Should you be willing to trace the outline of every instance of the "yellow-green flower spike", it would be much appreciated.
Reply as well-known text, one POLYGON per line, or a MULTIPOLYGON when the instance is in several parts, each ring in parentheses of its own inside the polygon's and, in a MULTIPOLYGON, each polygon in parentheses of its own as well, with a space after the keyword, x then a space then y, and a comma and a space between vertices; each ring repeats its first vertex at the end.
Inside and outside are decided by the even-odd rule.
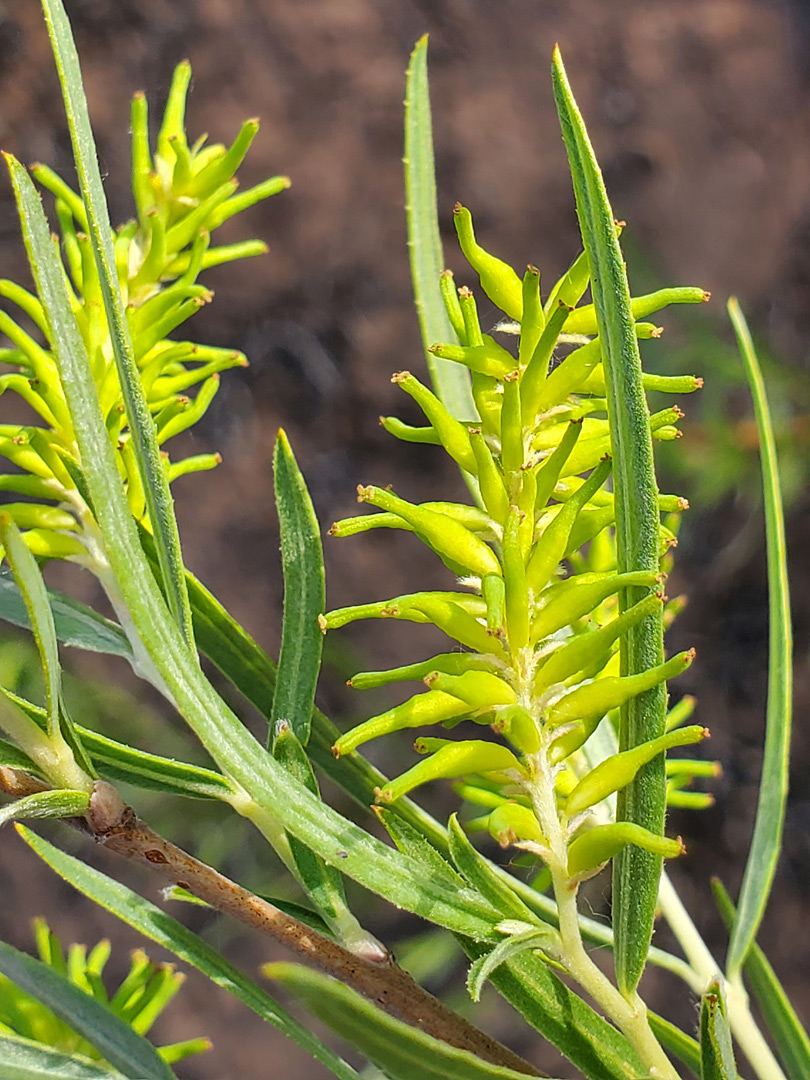
POLYGON ((554 310, 545 326, 522 377, 521 384, 522 412, 524 426, 529 430, 534 426, 539 409, 539 401, 547 377, 550 361, 561 330, 570 309, 564 305, 560 305, 554 310))
POLYGON ((545 317, 540 296, 540 272, 537 267, 529 265, 524 276, 522 286, 523 312, 520 327, 519 359, 519 368, 525 368, 528 364, 540 338, 545 325, 545 317))
POLYGON ((529 588, 535 597, 543 589, 555 572, 567 549, 569 537, 577 516, 592 494, 600 488, 612 470, 610 460, 601 463, 574 496, 565 503, 552 522, 540 537, 528 564, 526 573, 529 588))
POLYGON ((521 321, 523 314, 523 295, 522 282, 511 266, 487 252, 476 242, 470 211, 457 202, 454 208, 454 222, 460 245, 467 260, 478 274, 482 289, 492 302, 516 321, 521 321))
POLYGON ((532 644, 540 641, 591 612, 606 599, 625 588, 635 586, 654 588, 662 582, 662 576, 653 572, 639 571, 623 574, 611 574, 596 580, 587 580, 587 575, 578 575, 553 587, 554 591, 532 622, 531 633, 532 644))
POLYGON ((528 645, 530 625, 529 620, 530 603, 526 572, 521 540, 521 530, 524 514, 516 507, 512 505, 504 530, 502 546, 505 590, 507 639, 513 655, 528 645))
POLYGON ((545 846, 547 841, 542 832, 534 812, 530 808, 511 802, 499 805, 489 816, 487 827, 491 836, 504 848, 519 841, 528 841, 545 846))
POLYGON ((415 744, 416 752, 432 754, 429 758, 417 764, 400 776, 375 792, 375 801, 391 803, 422 784, 435 779, 452 779, 471 773, 504 772, 515 771, 525 776, 525 771, 513 753, 505 747, 493 743, 475 740, 455 743, 444 740, 428 739, 418 739, 415 744))
POLYGON ((590 266, 587 254, 584 250, 577 257, 563 276, 554 286, 545 304, 545 311, 546 317, 557 308, 560 302, 572 309, 576 307, 588 287, 590 276, 590 266))
POLYGON ((465 327, 464 320, 452 271, 445 269, 440 276, 440 289, 445 308, 450 322, 461 344, 470 344, 465 327))
POLYGON ((660 596, 652 593, 597 630, 588 631, 576 636, 549 655, 539 668, 534 678, 534 692, 539 696, 552 686, 580 675, 590 666, 608 658, 610 649, 623 633, 662 608, 663 602, 660 596))
POLYGON ((516 700, 515 690, 502 679, 493 673, 481 670, 470 670, 459 674, 452 674, 435 671, 426 676, 424 681, 429 688, 442 691, 464 701, 472 712, 482 712, 498 706, 515 704, 516 700))
POLYGON ((495 660, 473 653, 454 652, 439 654, 424 661, 383 671, 364 672, 356 673, 346 684, 360 690, 375 688, 399 681, 423 681, 430 673, 440 672, 452 675, 459 675, 467 671, 495 671, 495 660))
MULTIPOLYGON (((699 288, 682 287, 663 289, 651 294, 635 298, 630 302, 634 319, 642 319, 672 304, 707 302, 711 298, 711 294, 699 288)), ((565 333, 576 334, 597 334, 596 310, 592 304, 577 309, 569 315, 564 327, 565 333)))
POLYGON ((567 800, 566 811, 569 816, 578 814, 625 787, 633 780, 639 769, 659 754, 672 747, 695 743, 708 736, 708 730, 697 725, 674 731, 606 759, 594 768, 580 781, 567 800))
POLYGON ((515 358, 488 335, 484 335, 482 344, 469 347, 438 343, 429 347, 428 351, 439 357, 467 366, 471 371, 490 377, 501 378, 515 368, 515 358))
POLYGON ((497 521, 503 521, 508 513, 509 502, 502 472, 495 460, 480 428, 469 428, 470 441, 476 461, 476 472, 483 502, 490 516, 497 521))
POLYGON ((597 871, 629 844, 633 844, 664 858, 674 858, 684 853, 685 849, 681 838, 673 839, 655 834, 634 823, 623 822, 609 825, 598 825, 576 837, 568 848, 568 874, 571 879, 597 871))
POLYGON ((540 748, 541 742, 538 726, 529 710, 523 706, 517 704, 504 706, 496 710, 495 717, 491 725, 494 730, 504 735, 508 741, 524 754, 535 754, 540 748))
POLYGON ((372 718, 341 736, 332 748, 336 758, 342 756, 371 740, 394 731, 440 723, 468 714, 471 709, 467 703, 438 690, 432 690, 414 697, 402 704, 372 718))
POLYGON ((360 487, 358 489, 358 501, 371 503, 380 508, 397 514, 412 525, 429 543, 436 552, 465 567, 470 573, 483 578, 488 574, 501 574, 500 563, 491 548, 461 524, 437 513, 409 503, 390 492, 375 486, 360 487))
POLYGON ((695 655, 694 649, 676 655, 663 664, 636 675, 601 678, 568 693, 549 709, 547 719, 549 725, 555 727, 593 717, 602 716, 643 692, 682 673, 691 663, 695 655))
POLYGON ((393 374, 391 382, 399 386, 415 400, 422 410, 446 451, 461 468, 475 476, 477 469, 476 459, 473 452, 467 428, 452 416, 435 395, 408 371, 393 374))

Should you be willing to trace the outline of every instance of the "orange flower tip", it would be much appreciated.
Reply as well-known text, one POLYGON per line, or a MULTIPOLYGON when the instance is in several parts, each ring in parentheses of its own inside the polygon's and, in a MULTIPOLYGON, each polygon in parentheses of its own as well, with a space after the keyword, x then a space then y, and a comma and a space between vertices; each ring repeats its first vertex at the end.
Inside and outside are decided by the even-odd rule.
POLYGON ((614 219, 614 224, 616 228, 624 228, 627 226, 627 222, 624 220, 620 220, 614 219))
POLYGON ((710 291, 704 291, 702 297, 702 301, 705 302, 709 302, 711 299, 711 295, 712 295, 710 291))
POLYGON ((370 809, 380 821, 383 821, 383 808, 376 804, 371 804, 370 809))
POLYGON ((349 687, 353 687, 354 685, 352 678, 349 678, 346 682, 346 686, 349 687))
POLYGON ((417 738, 414 742, 413 747, 415 751, 420 754, 428 753, 426 743, 424 738, 417 738))
MULTIPOLYGON (((391 377, 391 382, 395 384, 399 384, 412 376, 409 370, 402 371, 393 373, 391 377)), ((437 347, 439 346, 431 346, 431 350, 437 347)))
POLYGON ((470 435, 476 435, 482 433, 482 428, 479 426, 469 426, 467 430, 470 435))
POLYGON ((373 493, 373 490, 371 486, 358 485, 357 490, 357 501, 362 503, 371 498, 373 493))
POLYGON ((682 419, 686 414, 681 410, 679 406, 675 405, 673 410, 677 418, 682 419))
POLYGON ((436 353, 441 346, 438 344, 433 344, 427 348, 427 351, 432 354, 436 353))
POLYGON ((527 272, 533 275, 540 276, 540 271, 537 267, 530 263, 527 266, 527 272))
MULTIPOLYGON (((387 418, 381 415, 378 418, 378 422, 380 426, 385 426, 386 419, 387 418)), ((392 383, 395 380, 391 379, 392 383)))
POLYGON ((463 205, 457 201, 454 205, 453 210, 454 214, 459 215, 464 209, 463 205))
POLYGON ((517 368, 516 370, 506 373, 503 377, 503 381, 508 382, 512 382, 517 380, 520 376, 520 372, 517 368))
POLYGON ((374 787, 374 799, 377 804, 384 802, 389 803, 393 801, 390 790, 384 788, 374 787))
POLYGON ((446 269, 442 271, 440 276, 447 279, 452 280, 454 277, 452 270, 446 269))
POLYGON ((473 296, 471 289, 467 286, 461 286, 458 290, 459 297, 465 299, 473 296))
POLYGON ((663 335, 664 331, 664 327, 655 327, 650 334, 653 339, 658 339, 663 335))
POLYGON ((659 585, 666 581, 668 575, 664 571, 658 573, 656 577, 656 581, 659 585))
POLYGON ((133 96, 135 100, 142 100, 146 97, 144 91, 136 91, 133 96))
POLYGON ((318 624, 320 629, 323 634, 326 634, 328 627, 328 623, 325 615, 322 613, 318 615, 318 624))
POLYGON ((0 515, 0 527, 4 528, 8 526, 11 522, 11 517, 8 513, 2 512, 0 515))
POLYGON ((685 655, 687 660, 691 663, 696 657, 697 653, 695 648, 690 648, 685 655))
POLYGON ((695 377, 695 385, 696 389, 702 388, 704 384, 704 379, 701 377, 695 377))
POLYGON ((334 522, 327 531, 327 535, 333 536, 337 535, 339 530, 338 523, 334 522))
POLYGON ((222 456, 219 452, 215 452, 214 457, 216 464, 221 464, 222 460, 222 456))
POLYGON ((439 676, 439 672, 434 671, 427 674, 423 679, 424 684, 430 687, 436 680, 439 676))
POLYGON ((714 761, 713 764, 713 776, 718 778, 723 776, 723 767, 720 761, 714 761))
POLYGON ((500 847, 505 849, 506 848, 517 840, 517 837, 514 830, 510 829, 499 833, 497 839, 500 847))
POLYGON ((679 497, 678 502, 678 506, 679 510, 685 511, 690 509, 690 505, 689 500, 683 497, 679 497))
POLYGON ((711 738, 711 732, 707 727, 703 727, 701 733, 701 738, 706 739, 711 738))
POLYGON ((336 742, 331 748, 332 753, 335 758, 338 759, 341 757, 341 750, 338 744, 336 742))
POLYGON ((679 845, 680 849, 677 855, 682 855, 686 854, 687 850, 686 846, 681 836, 676 836, 676 841, 679 845))

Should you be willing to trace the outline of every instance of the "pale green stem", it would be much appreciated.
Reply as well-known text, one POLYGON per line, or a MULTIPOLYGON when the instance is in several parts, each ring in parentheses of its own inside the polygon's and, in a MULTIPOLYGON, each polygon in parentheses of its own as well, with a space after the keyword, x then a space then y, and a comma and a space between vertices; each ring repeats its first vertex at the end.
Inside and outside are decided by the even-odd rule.
POLYGON ((10 702, 2 701, 0 705, 0 728, 17 743, 38 767, 53 787, 90 793, 95 782, 76 763, 72 750, 59 732, 50 736, 36 726, 31 720, 16 709, 10 702))
POLYGON ((698 992, 705 990, 714 979, 719 979, 724 988, 729 1024, 736 1041, 760 1080, 786 1080, 784 1073, 762 1034, 750 1011, 748 996, 741 981, 727 982, 668 877, 664 872, 659 889, 659 901, 662 913, 682 948, 700 984, 698 992))
POLYGON ((624 997, 592 960, 584 947, 580 931, 576 898, 578 885, 569 883, 567 871, 567 838, 557 812, 553 770, 548 762, 547 747, 543 745, 538 754, 534 756, 531 794, 540 826, 547 841, 546 861, 551 874, 559 915, 559 929, 562 942, 561 959, 570 974, 619 1028, 634 1048, 653 1080, 679 1080, 677 1073, 649 1026, 646 1006, 637 994, 631 999, 624 997))

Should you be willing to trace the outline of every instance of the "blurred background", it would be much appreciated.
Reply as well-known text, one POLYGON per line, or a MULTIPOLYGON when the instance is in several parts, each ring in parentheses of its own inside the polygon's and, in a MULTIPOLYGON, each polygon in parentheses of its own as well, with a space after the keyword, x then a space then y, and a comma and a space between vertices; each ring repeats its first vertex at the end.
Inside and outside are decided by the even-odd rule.
MULTIPOLYGON (((408 499, 462 497, 459 476, 435 449, 395 443, 376 423, 380 413, 414 419, 408 401, 388 381, 396 369, 424 370, 408 275, 401 166, 404 73, 412 43, 427 30, 440 206, 447 260, 460 284, 473 282, 456 250, 451 219, 456 198, 472 209, 481 244, 517 266, 539 265, 547 288, 579 251, 573 200, 548 77, 552 46, 558 40, 620 219, 634 293, 669 284, 698 285, 713 292, 712 305, 663 312, 664 339, 644 344, 650 370, 702 374, 706 389, 685 402, 684 438, 661 454, 662 487, 690 498, 669 593, 688 593, 689 604, 669 636, 670 650, 696 645, 699 660, 672 690, 698 696, 697 719, 712 728, 711 754, 724 762, 714 809, 700 813, 672 812, 670 832, 684 835, 690 855, 671 870, 696 920, 719 954, 724 940, 707 885, 713 872, 736 894, 751 831, 759 772, 767 670, 765 563, 755 428, 725 314, 726 297, 738 294, 755 327, 778 424, 794 588, 797 695, 794 767, 785 852, 761 941, 806 1021, 810 1018, 810 940, 800 930, 809 913, 810 735, 807 724, 810 585, 810 4, 781 0, 543 0, 65 0, 78 43, 114 221, 128 219, 128 101, 134 90, 145 90, 156 116, 177 61, 189 57, 194 73, 187 131, 227 143, 247 116, 259 115, 263 127, 240 175, 245 187, 275 173, 290 173, 293 188, 239 218, 223 241, 260 237, 271 246, 263 259, 211 271, 205 281, 217 294, 188 332, 196 340, 243 349, 252 366, 225 374, 218 397, 184 451, 220 450, 225 460, 215 473, 182 479, 174 488, 188 565, 273 655, 277 648, 282 595, 270 468, 277 427, 286 427, 324 525, 353 512, 356 483, 392 484, 408 499)), ((0 1, 0 145, 26 162, 41 160, 72 180, 69 143, 39 5, 33 0, 0 1)), ((187 1080, 322 1075, 322 1070, 225 996, 192 976, 159 1033, 163 1041, 208 1033, 215 1050, 178 1068, 187 1080)), ((123 959, 137 939, 63 887, 4 830, 0 937, 29 948, 28 916, 44 913, 68 941, 113 936, 123 959)), ((411 537, 373 534, 326 543, 329 607, 448 584, 445 572, 411 537)), ((124 670, 72 654, 74 713, 165 753, 192 754, 178 720, 124 670)), ((281 891, 259 843, 225 815, 195 808, 192 828, 170 803, 133 793, 136 807, 174 838, 257 890, 281 891)), ((351 672, 423 657, 428 647, 403 625, 329 636, 320 705, 346 727, 385 699, 353 696, 342 685, 351 672)), ((463 1007, 461 961, 451 942, 412 919, 357 896, 368 924, 449 999, 463 1007)), ((485 996, 489 1027, 550 1071, 556 1055, 492 996, 485 996)), ((0 185, 0 264, 2 276, 27 281, 10 187, 0 185)), ((258 945, 239 929, 194 912, 190 921, 254 972, 258 945)), ((652 1005, 692 1030, 697 1013, 679 985, 652 972, 646 987, 652 1005)), ((0 674, 26 687, 36 668, 23 638, 0 641, 0 674)), ((154 883, 98 854, 96 863, 154 897, 154 883)), ((610 904, 607 873, 587 894, 596 916, 610 904)), ((406 750, 406 736, 372 751, 382 768, 406 750)), ((50 579, 94 602, 90 583, 61 574, 50 579)), ((428 793, 432 807, 446 815, 456 801, 447 790, 428 793)), ((494 307, 480 297, 482 321, 498 321, 494 307)))

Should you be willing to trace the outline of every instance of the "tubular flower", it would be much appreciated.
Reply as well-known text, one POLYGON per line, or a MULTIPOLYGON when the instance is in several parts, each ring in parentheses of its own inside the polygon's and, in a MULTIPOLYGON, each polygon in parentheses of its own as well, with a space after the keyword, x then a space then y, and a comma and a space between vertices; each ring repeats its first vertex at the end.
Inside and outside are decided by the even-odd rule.
MULTIPOLYGON (((149 143, 145 96, 136 95, 131 106, 132 184, 136 217, 116 230, 113 237, 118 281, 125 305, 134 355, 161 446, 199 421, 216 395, 220 371, 248 364, 242 353, 169 338, 214 294, 197 280, 201 272, 216 265, 264 253, 267 245, 257 240, 212 247, 211 234, 230 217, 290 185, 286 177, 276 177, 238 194, 235 174, 259 128, 257 120, 246 121, 231 146, 205 145, 205 136, 189 147, 184 128, 185 101, 192 70, 186 61, 176 69, 154 152, 149 143)), ((13 370, 0 376, 0 394, 12 391, 37 414, 34 424, 0 424, 0 455, 15 468, 0 477, 0 491, 26 496, 26 503, 11 502, 3 507, 22 531, 26 543, 38 557, 72 559, 102 574, 105 560, 81 476, 80 456, 55 361, 49 327, 39 299, 12 281, 0 281, 0 297, 14 305, 16 317, 0 309, 0 332, 11 343, 0 349, 0 362, 13 370)), ((149 531, 143 491, 126 417, 83 200, 49 167, 35 164, 31 174, 54 199, 65 282, 90 361, 102 409, 133 514, 149 531)), ((220 455, 206 452, 173 462, 164 450, 163 457, 169 480, 217 466, 220 455)))
MULTIPOLYGON (((403 440, 440 445, 466 474, 478 506, 437 502, 413 505, 386 488, 359 487, 359 499, 383 512, 337 521, 329 532, 339 538, 375 528, 398 528, 414 533, 459 577, 456 591, 412 594, 333 611, 320 618, 324 633, 358 619, 389 617, 434 624, 461 648, 385 672, 360 672, 349 683, 358 689, 420 678, 427 689, 342 735, 333 748, 338 757, 389 731, 439 724, 452 729, 463 721, 489 726, 504 742, 418 738, 415 749, 428 756, 377 792, 377 801, 391 802, 427 781, 451 777, 463 799, 485 809, 469 826, 545 857, 549 835, 564 835, 570 848, 567 872, 573 882, 597 870, 628 842, 671 857, 681 850, 680 843, 611 823, 612 798, 646 763, 669 748, 699 741, 707 732, 702 727, 680 727, 690 710, 676 706, 667 734, 624 753, 593 755, 590 740, 597 728, 628 700, 683 671, 694 657, 691 649, 634 676, 620 673, 618 651, 623 634, 652 613, 678 609, 662 593, 679 513, 689 506, 684 498, 659 495, 661 572, 617 572, 609 429, 602 355, 593 306, 580 304, 589 284, 587 260, 581 254, 543 302, 536 267, 529 266, 523 278, 476 243, 470 212, 457 204, 454 216, 461 246, 489 299, 509 317, 503 328, 519 336, 516 354, 481 330, 471 289, 455 289, 449 271, 442 276, 442 295, 458 341, 433 345, 432 353, 468 368, 477 415, 458 419, 408 371, 392 378, 422 409, 428 426, 414 428, 390 417, 381 420, 387 431, 403 440), (636 603, 619 612, 619 593, 632 586, 636 603), (542 790, 551 791, 552 809, 543 804, 542 790)), ((632 301, 638 338, 656 339, 662 330, 642 320, 672 303, 697 303, 709 298, 700 288, 666 289, 632 301)), ((714 774, 714 764, 680 759, 671 763, 668 788, 673 804, 709 805, 711 796, 682 789, 696 777, 714 774)), ((700 388, 700 378, 644 375, 645 389, 683 394, 700 388)), ((654 438, 675 438, 681 411, 673 406, 650 416, 654 438)))

